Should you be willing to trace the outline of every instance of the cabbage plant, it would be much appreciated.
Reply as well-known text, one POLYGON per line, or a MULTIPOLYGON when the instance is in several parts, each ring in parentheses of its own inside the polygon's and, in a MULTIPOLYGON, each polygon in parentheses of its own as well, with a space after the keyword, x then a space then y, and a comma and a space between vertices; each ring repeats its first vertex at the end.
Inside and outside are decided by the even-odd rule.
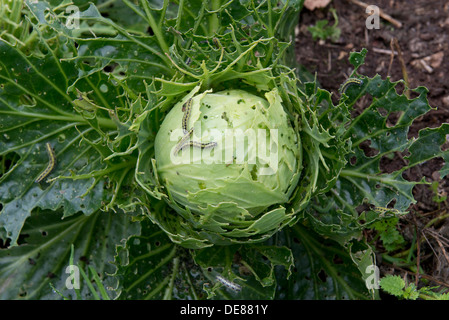
MULTIPOLYGON (((363 237, 363 230, 380 220, 405 214, 415 201, 412 191, 417 182, 404 180, 402 172, 436 157, 447 159, 448 153, 442 147, 449 127, 423 128, 415 139, 408 136, 412 122, 432 109, 427 102, 425 86, 411 90, 413 95, 410 99, 397 88, 403 81, 394 82, 379 75, 371 77, 358 73, 368 51, 351 52, 352 73, 340 92, 328 92, 305 69, 297 65, 294 52, 294 32, 303 1, 213 0, 209 1, 125 0, 88 2, 20 1, 6 3, 1 13, 0 56, 0 298, 5 299, 115 298, 125 299, 378 299, 376 287, 367 285, 376 256, 363 237), (407 164, 393 172, 381 172, 380 160, 404 152, 407 164), (361 113, 354 115, 354 105, 364 97, 370 98, 361 113), (74 265, 83 275, 78 287, 71 277, 74 265), (400 114, 395 124, 387 122, 391 114, 400 114)), ((449 172, 445 163, 440 172, 442 178, 449 172)))
POLYGON ((172 198, 168 202, 188 224, 182 227, 182 231, 201 241, 202 245, 244 243, 264 240, 294 219, 294 212, 287 212, 282 205, 288 202, 300 176, 301 162, 301 147, 298 135, 291 125, 283 108, 281 97, 277 91, 267 92, 265 98, 240 90, 230 90, 193 95, 199 88, 197 87, 176 105, 171 110, 163 121, 155 139, 155 157, 157 173, 167 193, 172 198), (188 138, 181 150, 184 136, 188 138), (215 140, 209 143, 199 141, 215 140), (182 111, 184 106, 191 109, 182 111), (177 131, 180 139, 175 139, 177 131), (194 134, 201 131, 201 136, 194 134), (188 111, 190 116, 186 117, 188 111))

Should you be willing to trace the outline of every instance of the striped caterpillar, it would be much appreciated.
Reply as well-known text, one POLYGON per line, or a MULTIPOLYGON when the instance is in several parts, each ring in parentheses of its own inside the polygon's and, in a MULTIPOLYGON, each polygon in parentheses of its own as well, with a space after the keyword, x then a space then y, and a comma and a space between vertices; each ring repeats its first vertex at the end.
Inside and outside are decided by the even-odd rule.
POLYGON ((37 183, 39 183, 45 178, 49 175, 54 168, 56 164, 56 158, 53 150, 49 142, 46 143, 46 148, 49 158, 49 163, 46 169, 39 175, 35 181, 37 183))
MULTIPOLYGON (((187 141, 179 147, 180 150, 187 146, 193 147, 197 147, 203 149, 213 148, 217 146, 217 143, 215 142, 203 143, 195 141, 187 141)), ((179 150, 178 151, 179 153, 179 150)))
POLYGON ((185 134, 188 132, 188 123, 191 113, 192 102, 193 102, 192 98, 191 98, 182 106, 182 110, 184 113, 182 121, 182 127, 185 134))
POLYGON ((175 156, 179 151, 188 146, 192 147, 196 147, 204 149, 209 148, 213 148, 217 146, 216 142, 203 143, 195 141, 190 140, 191 135, 193 132, 193 128, 188 129, 188 122, 190 117, 193 100, 191 97, 187 102, 183 104, 182 109, 184 113, 182 120, 182 127, 184 135, 181 139, 176 146, 174 150, 175 156))
POLYGON ((235 292, 239 292, 241 290, 241 286, 235 283, 228 280, 220 275, 217 275, 216 279, 226 287, 235 292))
POLYGON ((203 143, 195 141, 190 140, 186 140, 190 137, 190 135, 193 131, 193 129, 190 129, 188 133, 180 140, 174 150, 174 152, 175 156, 178 152, 186 147, 197 147, 202 149, 206 149, 213 148, 217 146, 217 143, 215 142, 203 143))
POLYGON ((394 214, 398 214, 402 213, 398 210, 393 208, 388 208, 376 206, 373 210, 381 214, 385 214, 386 212, 390 212, 394 214))
POLYGON ((352 85, 357 85, 361 86, 363 84, 363 80, 356 78, 349 78, 344 82, 340 88, 340 92, 343 93, 345 93, 349 86, 350 87, 352 85))
POLYGON ((189 140, 191 135, 193 132, 193 128, 187 131, 187 132, 181 139, 176 146, 173 152, 175 155, 185 146, 187 141, 189 140))

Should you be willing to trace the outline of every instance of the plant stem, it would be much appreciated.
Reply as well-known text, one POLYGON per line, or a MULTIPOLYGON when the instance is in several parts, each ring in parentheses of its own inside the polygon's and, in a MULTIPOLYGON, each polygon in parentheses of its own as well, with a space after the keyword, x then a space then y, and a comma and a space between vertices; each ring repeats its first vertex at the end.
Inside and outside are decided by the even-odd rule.
POLYGON ((209 36, 213 36, 214 34, 218 29, 220 24, 219 23, 219 22, 216 11, 219 10, 220 6, 221 6, 220 1, 221 0, 212 0, 211 3, 211 11, 213 11, 213 12, 209 17, 209 36))
POLYGON ((86 174, 71 176, 60 176, 52 179, 56 180, 57 179, 67 179, 78 180, 89 179, 91 178, 104 176, 109 173, 115 171, 117 171, 123 168, 134 166, 136 164, 136 160, 131 160, 133 161, 126 161, 116 165, 114 165, 103 170, 101 170, 86 174))
POLYGON ((434 218, 427 223, 423 229, 426 229, 433 225, 433 224, 438 222, 442 220, 446 220, 444 219, 449 218, 449 213, 445 213, 447 214, 441 215, 439 216, 434 218))
POLYGON ((166 42, 164 37, 161 33, 161 31, 158 27, 158 24, 156 23, 146 0, 141 0, 141 2, 147 15, 148 21, 153 32, 157 39, 162 50, 167 53, 169 52, 169 48, 166 42))
POLYGON ((163 300, 171 300, 172 296, 173 289, 175 280, 178 272, 179 266, 179 261, 180 261, 179 257, 177 257, 173 259, 172 275, 171 276, 169 284, 166 290, 164 295, 163 300))
POLYGON ((110 0, 106 1, 100 4, 97 4, 96 6, 99 11, 104 8, 108 7, 110 5, 115 3, 117 1, 115 0, 110 0))

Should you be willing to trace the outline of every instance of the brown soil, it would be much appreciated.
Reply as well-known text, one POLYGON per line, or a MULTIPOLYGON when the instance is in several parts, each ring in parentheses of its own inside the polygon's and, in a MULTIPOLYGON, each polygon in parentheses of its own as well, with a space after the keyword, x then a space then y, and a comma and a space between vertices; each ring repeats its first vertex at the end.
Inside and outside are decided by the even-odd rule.
MULTIPOLYGON (((428 99, 431 106, 437 109, 414 121, 409 136, 416 136, 422 127, 437 127, 449 119, 449 3, 444 0, 391 0, 371 1, 366 4, 377 6, 385 13, 403 25, 399 26, 382 18, 380 28, 368 30, 365 25, 367 15, 364 8, 350 0, 334 0, 324 8, 311 11, 305 8, 301 14, 296 43, 298 62, 306 67, 311 73, 316 75, 322 87, 336 94, 340 86, 353 70, 348 58, 351 51, 360 51, 364 48, 369 50, 364 64, 358 72, 370 77, 380 74, 384 80, 388 75, 394 82, 407 76, 410 89, 425 85, 429 90, 428 99), (316 24, 317 20, 328 19, 331 25, 335 22, 329 8, 334 8, 338 16, 341 33, 339 41, 324 40, 314 40, 307 28, 316 24), (391 41, 394 37, 398 41, 401 55, 395 55, 391 64, 391 41), (401 67, 400 56, 405 63, 405 74, 401 67)), ((374 242, 379 258, 378 264, 381 268, 381 275, 390 274, 400 275, 419 286, 437 285, 447 289, 449 285, 449 234, 448 201, 438 203, 432 199, 435 194, 428 186, 420 185, 415 188, 414 192, 417 203, 413 205, 409 214, 399 220, 398 230, 408 242, 396 255, 407 254, 414 237, 419 245, 412 248, 412 258, 409 263, 400 265, 381 258, 385 250, 380 242, 374 242), (417 266, 421 271, 416 274, 417 266)), ((440 159, 436 159, 407 172, 406 179, 417 181, 424 177, 429 181, 439 181, 438 194, 444 197, 449 191, 449 178, 440 179, 438 172, 444 162, 440 159)), ((403 159, 399 154, 395 159, 383 163, 385 172, 403 166, 403 159)), ((366 236, 371 239, 372 233, 366 236)))

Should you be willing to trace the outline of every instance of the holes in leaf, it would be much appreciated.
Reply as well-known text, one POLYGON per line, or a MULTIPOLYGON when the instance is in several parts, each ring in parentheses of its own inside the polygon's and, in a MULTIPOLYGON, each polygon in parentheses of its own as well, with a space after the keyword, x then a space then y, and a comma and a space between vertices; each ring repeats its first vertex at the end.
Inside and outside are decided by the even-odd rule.
POLYGON ((393 208, 394 208, 395 205, 397 201, 396 198, 393 198, 387 205, 386 207, 390 209, 393 208))
POLYGON ((103 70, 105 73, 109 73, 113 72, 118 65, 117 63, 112 63, 110 64, 109 64, 103 68, 103 70))
POLYGON ((5 240, 0 238, 0 249, 5 249, 9 247, 11 242, 11 239, 9 238, 5 240))
POLYGON ((448 150, 449 148, 449 134, 447 134, 445 138, 445 143, 441 145, 441 150, 444 151, 448 150))
POLYGON ((415 99, 419 97, 421 95, 417 92, 415 92, 410 90, 409 93, 409 99, 415 99))
POLYGON ((362 214, 360 213, 371 210, 370 205, 368 203, 364 203, 356 207, 356 210, 358 214, 362 214))
POLYGON ((402 152, 403 153, 398 152, 392 153, 387 154, 381 157, 380 162, 380 169, 382 173, 391 173, 396 171, 400 169, 404 166, 408 164, 409 161, 405 159, 408 153, 407 149, 406 151, 402 152))
POLYGON ((402 112, 398 111, 392 111, 388 116, 386 122, 386 126, 388 127, 392 127, 396 126, 397 123, 399 119, 402 112))
MULTIPOLYGON (((3 165, 0 169, 0 178, 11 169, 18 163, 20 159, 20 155, 18 153, 14 152, 10 152, 3 156, 0 156, 0 160, 3 164, 3 165)), ((4 134, 5 139, 9 139, 8 135, 4 134)), ((0 210, 1 208, 1 203, 0 205, 0 210)))
POLYGON ((154 34, 154 32, 152 28, 150 27, 148 27, 146 31, 150 36, 153 36, 154 34))
POLYGON ((371 140, 366 140, 362 142, 359 147, 364 152, 365 156, 369 157, 373 157, 377 155, 379 152, 379 150, 370 147, 371 143, 371 140))
POLYGON ((396 111, 388 112, 388 110, 382 107, 378 107, 377 110, 379 114, 383 117, 386 117, 386 126, 389 127, 395 127, 402 113, 401 111, 396 111))
POLYGON ((386 117, 388 115, 388 111, 386 109, 382 107, 378 107, 377 110, 380 115, 384 117, 386 117))
POLYGON ((25 94, 22 94, 19 99, 21 104, 24 106, 30 107, 34 107, 36 105, 36 101, 35 98, 29 95, 25 94))
POLYGON ((244 266, 239 266, 239 274, 242 276, 251 276, 252 274, 251 270, 248 267, 244 266))
POLYGON ((20 234, 18 238, 17 243, 19 245, 25 244, 26 243, 25 239, 29 237, 29 234, 20 234))
POLYGON ((322 268, 319 273, 317 275, 320 280, 324 283, 326 283, 327 277, 328 277, 326 273, 322 268))
POLYGON ((405 83, 401 81, 396 84, 394 90, 395 88, 396 93, 399 95, 401 95, 405 93, 405 83))
POLYGON ((354 156, 350 158, 350 163, 351 165, 355 165, 357 162, 357 158, 358 157, 354 156))
POLYGON ((82 63, 89 66, 93 66, 95 65, 95 61, 92 59, 86 59, 82 61, 82 63))

